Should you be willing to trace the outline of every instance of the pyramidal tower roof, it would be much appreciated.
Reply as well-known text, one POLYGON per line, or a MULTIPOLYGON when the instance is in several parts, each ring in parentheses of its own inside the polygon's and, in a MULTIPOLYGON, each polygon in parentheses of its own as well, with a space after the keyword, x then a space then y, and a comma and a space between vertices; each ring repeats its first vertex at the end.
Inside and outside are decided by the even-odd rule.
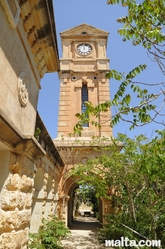
POLYGON ((61 37, 65 37, 81 35, 83 34, 84 35, 88 35, 108 37, 109 33, 109 32, 103 30, 92 26, 85 23, 82 24, 77 26, 76 26, 70 29, 64 31, 60 33, 61 37))

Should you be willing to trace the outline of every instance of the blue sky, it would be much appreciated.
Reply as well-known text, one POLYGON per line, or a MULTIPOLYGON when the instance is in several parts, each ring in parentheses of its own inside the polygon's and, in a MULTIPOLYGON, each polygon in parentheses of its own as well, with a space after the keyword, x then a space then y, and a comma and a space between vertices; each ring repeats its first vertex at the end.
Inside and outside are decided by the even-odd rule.
MULTIPOLYGON (((139 46, 132 46, 131 42, 123 42, 122 37, 118 35, 117 30, 122 26, 116 22, 116 19, 126 14, 126 8, 116 5, 107 5, 106 0, 82 0, 84 1, 76 0, 54 0, 54 9, 56 25, 59 53, 60 58, 62 57, 61 42, 59 34, 61 32, 79 25, 85 23, 109 32, 109 37, 107 47, 107 57, 110 58, 110 68, 127 73, 136 66, 144 63, 148 65, 147 70, 140 75, 137 79, 138 81, 149 82, 153 83, 162 80, 162 76, 158 67, 155 63, 151 61, 143 48, 139 46)), ((58 114, 59 86, 60 82, 57 73, 52 73, 50 74, 46 74, 41 81, 41 88, 39 96, 38 109, 40 115, 50 135, 54 139, 57 135, 58 114)), ((130 132, 129 128, 129 124, 122 122, 113 128, 113 134, 115 137, 118 132, 125 133, 131 137, 142 133, 151 136, 154 130, 163 128, 154 124, 154 123, 140 128, 136 128, 130 132)), ((116 81, 111 80, 110 87, 111 98, 112 98, 120 84, 116 81)), ((154 93, 155 89, 152 90, 154 93)))

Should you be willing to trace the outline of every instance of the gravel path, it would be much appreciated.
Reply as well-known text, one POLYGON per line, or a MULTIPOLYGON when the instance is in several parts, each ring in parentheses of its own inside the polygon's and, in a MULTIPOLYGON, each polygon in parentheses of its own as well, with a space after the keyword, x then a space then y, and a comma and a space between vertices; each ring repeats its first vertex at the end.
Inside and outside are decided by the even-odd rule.
MULTIPOLYGON (((97 229, 99 226, 99 224, 95 218, 89 217, 80 217, 75 220, 70 228, 71 234, 69 237, 63 240, 62 239, 63 248, 66 249, 99 249, 108 248, 103 244, 101 245, 98 240, 97 237, 97 229)), ((109 249, 111 249, 110 246, 109 249)))

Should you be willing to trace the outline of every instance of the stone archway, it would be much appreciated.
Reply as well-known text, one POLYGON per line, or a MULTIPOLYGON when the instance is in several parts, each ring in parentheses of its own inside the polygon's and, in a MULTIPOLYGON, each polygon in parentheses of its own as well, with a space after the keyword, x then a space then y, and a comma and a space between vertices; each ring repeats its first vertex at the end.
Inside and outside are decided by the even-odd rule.
POLYGON ((63 178, 65 177, 61 177, 60 186, 59 194, 58 209, 58 217, 65 222, 67 226, 71 226, 70 225, 72 221, 72 193, 75 188, 79 186, 78 185, 74 179, 71 176, 65 179, 63 178))
MULTIPOLYGON (((54 142, 59 153, 64 162, 65 166, 64 166, 59 185, 59 198, 58 213, 58 217, 65 222, 67 226, 72 221, 68 217, 68 212, 70 212, 71 206, 71 200, 69 201, 71 197, 71 193, 69 191, 73 190, 76 186, 76 179, 71 176, 67 176, 68 172, 77 165, 85 165, 87 160, 99 157, 102 153, 103 149, 112 144, 112 141, 109 139, 105 140, 97 137, 95 141, 91 138, 81 137, 65 137, 63 138, 58 138, 54 140, 54 142), (68 207, 69 204, 69 209, 68 207)), ((100 198, 99 212, 100 214, 100 223, 104 223, 104 215, 110 211, 111 207, 111 200, 105 200, 104 198, 100 198)), ((78 177, 81 178, 81 176, 78 177)), ((106 154, 106 149, 105 152, 106 154)))
POLYGON ((67 226, 70 227, 73 221, 73 217, 74 205, 74 191, 77 187, 78 188, 79 185, 77 183, 73 183, 73 184, 70 188, 68 194, 69 198, 68 201, 67 210, 68 208, 67 217, 67 226))
MULTIPOLYGON (((73 194, 75 189, 79 187, 79 185, 74 177, 71 176, 66 179, 65 180, 63 185, 61 194, 59 198, 59 217, 64 221, 69 228, 72 224, 73 220, 73 214, 74 198, 73 194)), ((106 210, 107 204, 111 202, 103 198, 99 198, 99 221, 102 225, 104 222, 103 216, 104 217, 108 210, 106 210)))

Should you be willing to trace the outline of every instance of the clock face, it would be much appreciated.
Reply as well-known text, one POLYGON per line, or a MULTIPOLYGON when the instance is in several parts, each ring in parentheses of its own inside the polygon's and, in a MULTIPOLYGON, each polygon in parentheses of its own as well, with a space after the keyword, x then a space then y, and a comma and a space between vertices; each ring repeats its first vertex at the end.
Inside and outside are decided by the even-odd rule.
POLYGON ((77 52, 82 55, 87 55, 91 53, 92 49, 92 47, 88 44, 83 43, 83 44, 78 45, 77 48, 77 52))

